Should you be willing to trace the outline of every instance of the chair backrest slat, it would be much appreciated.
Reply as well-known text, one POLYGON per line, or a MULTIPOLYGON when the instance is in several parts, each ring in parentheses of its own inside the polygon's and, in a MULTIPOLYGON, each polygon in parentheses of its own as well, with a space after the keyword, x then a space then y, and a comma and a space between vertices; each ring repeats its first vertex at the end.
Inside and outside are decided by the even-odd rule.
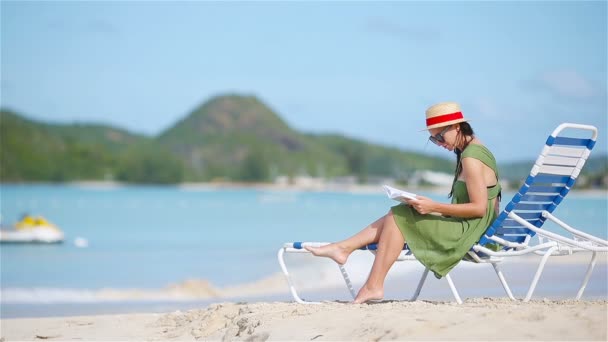
POLYGON ((529 235, 525 234, 522 234, 524 235, 504 235, 500 236, 501 239, 506 240, 512 242, 521 243, 525 241, 527 236, 529 235))
POLYGON ((551 155, 560 156, 571 157, 575 157, 577 158, 582 156, 585 150, 586 149, 568 147, 552 146, 548 154, 551 155))
POLYGON ((525 234, 526 235, 531 233, 530 229, 526 228, 522 226, 516 227, 507 227, 501 226, 503 227, 499 227, 495 235, 521 234, 525 234))
POLYGON ((553 144, 558 145, 577 146, 581 146, 585 147, 589 145, 591 139, 570 138, 571 137, 556 137, 553 144))
POLYGON ((521 200, 522 202, 526 201, 539 202, 548 202, 550 203, 554 201, 556 196, 560 195, 556 193, 550 194, 531 194, 529 189, 527 194, 523 196, 522 196, 521 200))
MULTIPOLYGON (((502 226, 517 226, 521 225, 520 223, 512 219, 505 219, 503 222, 502 226)), ((540 218, 534 218, 532 219, 526 219, 528 222, 534 225, 534 224, 538 223, 539 220, 540 222, 540 218)), ((520 214, 519 216, 521 217, 522 215, 520 214)))
POLYGON ((539 172, 541 173, 548 174, 561 175, 565 175, 570 176, 574 172, 575 168, 574 166, 564 166, 548 165, 544 165, 540 167, 539 172))
POLYGON ((530 193, 535 193, 539 194, 543 193, 548 194, 558 194, 562 192, 565 187, 565 185, 556 186, 536 185, 532 184, 529 188, 527 192, 530 193))
POLYGON ((525 203, 519 202, 521 203, 516 204, 514 211, 536 211, 540 212, 547 209, 552 203, 525 203))
POLYGON ((544 160, 544 164, 548 165, 567 166, 576 166, 579 160, 579 158, 557 156, 553 155, 548 155, 544 160))
POLYGON ((517 215, 526 220, 531 219, 538 219, 541 217, 541 213, 539 212, 522 212, 517 215))
POLYGON ((544 173, 540 173, 536 175, 534 180, 535 184, 545 184, 549 185, 558 184, 566 184, 570 178, 569 176, 550 174, 544 173))

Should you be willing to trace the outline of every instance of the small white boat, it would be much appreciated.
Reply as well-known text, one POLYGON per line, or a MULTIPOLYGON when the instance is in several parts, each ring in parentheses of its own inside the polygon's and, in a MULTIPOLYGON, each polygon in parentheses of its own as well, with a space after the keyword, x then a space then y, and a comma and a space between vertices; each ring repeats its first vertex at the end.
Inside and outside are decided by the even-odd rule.
POLYGON ((13 229, 4 229, 0 230, 0 243, 58 243, 63 242, 64 236, 63 232, 53 224, 41 217, 34 218, 26 215, 22 220, 17 223, 13 229))

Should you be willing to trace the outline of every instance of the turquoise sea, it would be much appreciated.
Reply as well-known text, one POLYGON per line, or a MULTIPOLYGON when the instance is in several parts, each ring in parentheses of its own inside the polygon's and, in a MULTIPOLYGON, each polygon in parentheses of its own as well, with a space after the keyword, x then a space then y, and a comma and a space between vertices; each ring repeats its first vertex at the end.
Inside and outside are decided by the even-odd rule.
MULTIPOLYGON (((377 193, 327 192, 247 189, 187 188, 168 186, 133 186, 121 187, 50 185, 0 185, 2 225, 14 223, 25 213, 44 216, 63 230, 66 237, 64 244, 48 245, 0 244, 2 301, 35 303, 37 298, 22 298, 41 289, 55 293, 59 302, 86 290, 131 288, 158 289, 190 279, 205 279, 218 288, 256 281, 280 271, 275 254, 284 241, 333 241, 346 237, 387 212, 393 202, 385 197, 380 186, 377 193), (88 241, 87 248, 79 248, 73 243, 77 237, 88 241), (20 299, 7 297, 6 293, 21 293, 20 299)), ((579 229, 607 238, 607 194, 584 195, 573 192, 559 207, 555 214, 579 229)), ((447 201, 446 195, 419 192, 437 200, 447 201)), ((506 193, 504 197, 505 203, 513 194, 506 193)))

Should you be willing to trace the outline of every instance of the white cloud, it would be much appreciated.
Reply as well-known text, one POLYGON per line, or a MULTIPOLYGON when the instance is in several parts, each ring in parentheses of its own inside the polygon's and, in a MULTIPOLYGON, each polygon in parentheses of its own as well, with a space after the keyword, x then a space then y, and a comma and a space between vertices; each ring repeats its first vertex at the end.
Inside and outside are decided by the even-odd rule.
POLYGON ((579 98, 584 98, 593 97, 599 94, 599 91, 592 85, 593 84, 577 72, 570 70, 548 72, 544 74, 542 78, 550 88, 560 95, 561 95, 579 98))
POLYGON ((601 93, 599 87, 576 71, 572 70, 557 70, 545 72, 538 77, 538 79, 533 81, 533 84, 548 91, 556 96, 579 100, 583 100, 598 97, 601 93))

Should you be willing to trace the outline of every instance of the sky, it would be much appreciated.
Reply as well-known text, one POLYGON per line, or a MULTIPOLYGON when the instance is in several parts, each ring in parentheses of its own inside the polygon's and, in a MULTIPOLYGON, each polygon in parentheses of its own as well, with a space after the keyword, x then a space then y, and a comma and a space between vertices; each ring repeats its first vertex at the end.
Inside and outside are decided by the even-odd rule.
POLYGON ((595 155, 607 152, 607 43, 607 2, 525 2, 460 2, 150 2, 142 1, 88 2, 21 2, 1 1, 1 106, 34 119, 59 123, 88 122, 109 124, 151 136, 163 132, 213 96, 228 94, 255 95, 275 111, 293 128, 302 132, 338 133, 375 143, 447 157, 451 154, 428 143, 424 112, 432 103, 457 101, 479 137, 493 152, 499 162, 535 159, 547 137, 560 122, 574 122, 594 125, 600 129, 595 155))

